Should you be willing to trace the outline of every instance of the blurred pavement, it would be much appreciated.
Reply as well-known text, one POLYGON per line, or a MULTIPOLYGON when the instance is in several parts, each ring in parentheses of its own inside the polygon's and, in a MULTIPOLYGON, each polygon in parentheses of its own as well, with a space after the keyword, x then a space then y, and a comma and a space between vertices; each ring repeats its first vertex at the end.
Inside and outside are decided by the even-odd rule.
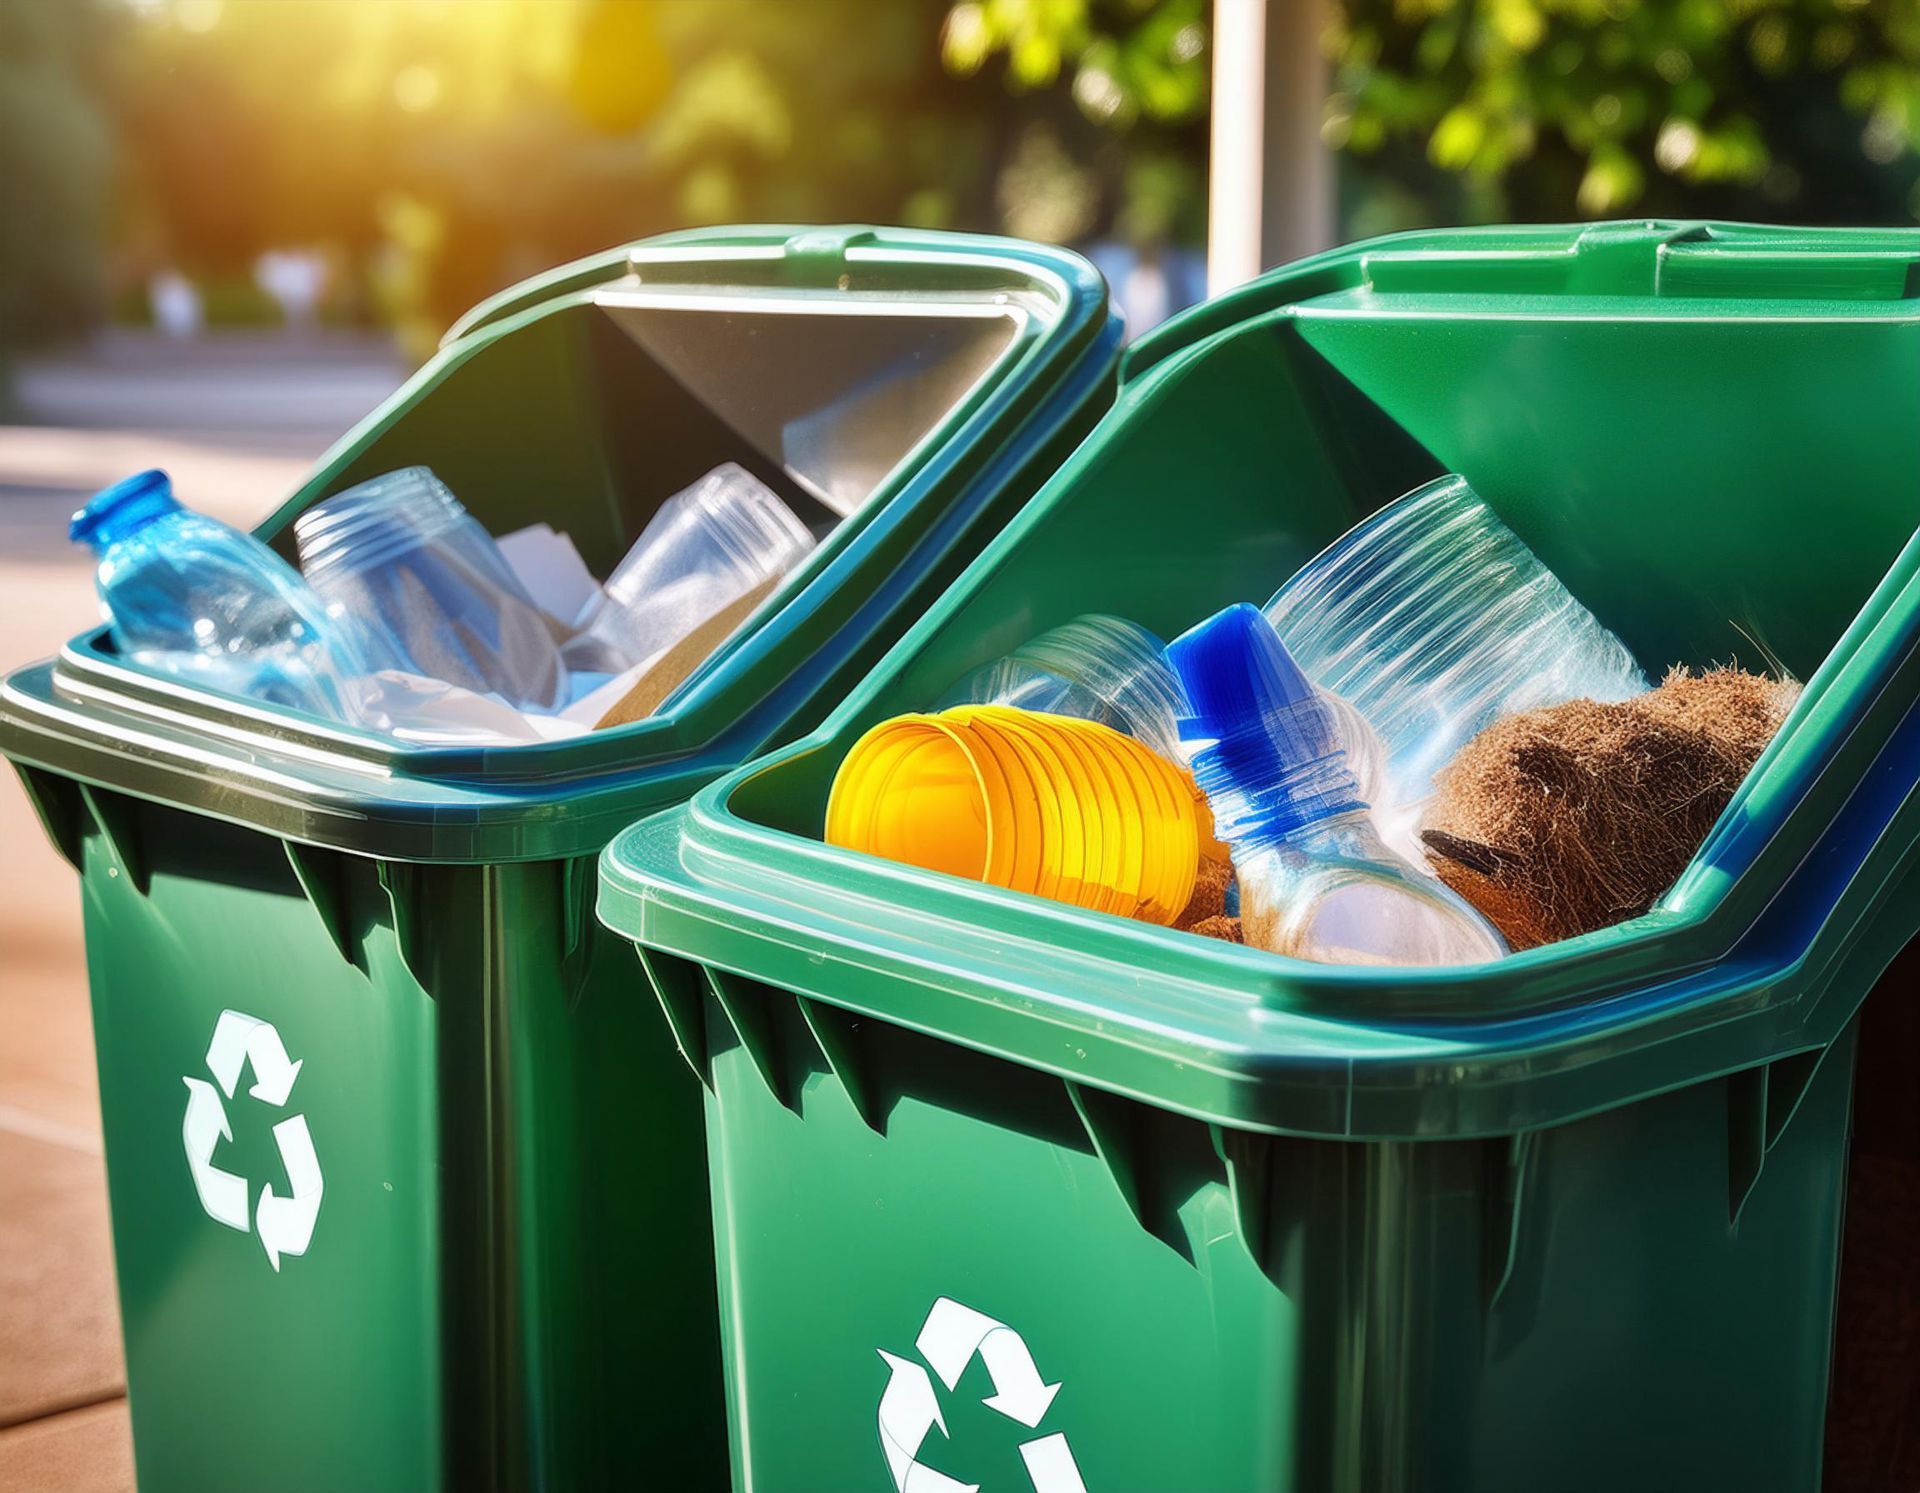
MULTIPOLYGON (((74 875, 48 845, 13 773, 0 773, 0 1215, 0 1488, 13 1493, 113 1493, 134 1487, 77 891, 74 875)), ((277 506, 328 445, 390 393, 406 372, 383 342, 354 336, 258 334, 213 336, 185 345, 136 334, 113 334, 83 351, 22 368, 14 424, 0 424, 0 672, 46 654, 98 616, 86 555, 65 539, 66 516, 99 487, 144 466, 165 466, 184 502, 239 525, 251 525, 277 506)))

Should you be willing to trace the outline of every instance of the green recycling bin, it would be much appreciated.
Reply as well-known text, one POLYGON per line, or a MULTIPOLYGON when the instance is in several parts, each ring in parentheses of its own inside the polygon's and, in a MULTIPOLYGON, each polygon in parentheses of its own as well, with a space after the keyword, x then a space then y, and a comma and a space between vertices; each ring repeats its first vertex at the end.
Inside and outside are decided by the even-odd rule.
POLYGON ((604 854, 598 915, 639 947, 630 993, 655 996, 705 1096, 736 1488, 1165 1493, 1818 1488, 1858 1011, 1885 966, 1920 926, 1920 653, 1919 235, 1644 222, 1419 233, 1322 254, 1189 312, 1129 351, 1116 406, 1038 496, 818 731, 625 832, 604 854), (826 793, 846 749, 878 719, 930 706, 962 674, 1082 612, 1119 613, 1170 637, 1229 602, 1259 600, 1362 515, 1445 471, 1461 472, 1648 667, 1770 658, 1807 681, 1800 703, 1676 886, 1640 920, 1483 966, 1430 970, 1314 966, 846 852, 821 843, 826 793))
POLYGON ((592 919, 596 855, 617 829, 819 719, 1026 499, 1111 399, 1120 332, 1098 275, 1075 254, 1005 240, 889 230, 748 228, 671 235, 560 269, 479 307, 396 397, 345 438, 260 532, 289 556, 291 519, 317 500, 382 471, 427 464, 495 534, 543 521, 566 532, 604 576, 663 499, 722 461, 740 462, 825 535, 805 564, 649 720, 564 742, 485 749, 423 749, 189 688, 116 659, 102 631, 5 680, 0 737, 56 845, 80 872, 137 1471, 145 1489, 698 1488, 726 1483, 726 1448, 699 1103, 651 1012, 627 999, 625 948, 592 919))

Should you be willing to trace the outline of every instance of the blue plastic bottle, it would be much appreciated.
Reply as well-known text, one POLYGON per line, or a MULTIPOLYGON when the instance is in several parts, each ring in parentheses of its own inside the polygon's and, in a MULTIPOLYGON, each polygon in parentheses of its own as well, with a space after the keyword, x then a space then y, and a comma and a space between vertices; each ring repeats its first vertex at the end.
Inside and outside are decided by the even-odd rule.
POLYGON ((354 720, 347 680, 369 672, 364 640, 350 623, 332 618, 299 573, 255 537, 179 505, 165 472, 155 469, 125 479, 96 494, 70 521, 69 538, 88 545, 99 558, 95 577, 117 651, 131 660, 215 689, 338 720, 354 720))
POLYGON ((1316 962, 1400 965, 1438 965, 1480 962, 1508 952, 1500 935, 1482 916, 1441 882, 1418 871, 1383 842, 1347 762, 1332 709, 1298 667, 1261 610, 1243 603, 1216 614, 1169 645, 1166 653, 1194 712, 1179 723, 1197 783, 1207 796, 1218 835, 1229 845, 1239 883, 1242 924, 1248 945, 1316 962))

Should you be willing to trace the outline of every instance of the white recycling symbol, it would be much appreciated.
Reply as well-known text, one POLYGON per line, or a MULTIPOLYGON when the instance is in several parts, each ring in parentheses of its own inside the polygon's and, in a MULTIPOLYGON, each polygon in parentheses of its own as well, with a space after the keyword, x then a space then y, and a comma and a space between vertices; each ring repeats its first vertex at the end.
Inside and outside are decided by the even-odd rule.
MULTIPOLYGON (((1062 1384, 1045 1384, 1029 1349, 1017 1330, 949 1298, 936 1299, 914 1345, 948 1391, 954 1390, 967 1366, 977 1352, 996 1391, 981 1402, 1031 1430, 1039 1427, 1062 1384)), ((918 1460, 922 1445, 934 1427, 948 1434, 933 1381, 921 1363, 878 1349, 891 1374, 878 1409, 878 1431, 897 1493, 978 1493, 979 1485, 956 1480, 918 1460)), ((1055 1433, 1022 1443, 1019 1448, 1035 1493, 1087 1493, 1064 1433, 1055 1433)))
MULTIPOLYGON (((249 1230, 247 1179, 214 1166, 211 1159, 219 1139, 233 1140, 222 1096, 233 1098, 243 1066, 251 1064, 255 1081, 248 1091, 250 1097, 276 1107, 285 1107, 303 1062, 291 1060, 276 1029, 269 1023, 228 1008, 219 1016, 206 1056, 206 1067, 220 1087, 194 1076, 183 1077, 189 1094, 183 1125, 183 1139, 193 1181, 205 1213, 217 1221, 242 1233, 249 1230)), ((310 1243, 323 1193, 323 1181, 305 1116, 297 1113, 272 1126, 291 1189, 291 1196, 278 1196, 270 1183, 263 1186, 252 1224, 275 1272, 280 1271, 282 1256, 302 1256, 310 1243)))

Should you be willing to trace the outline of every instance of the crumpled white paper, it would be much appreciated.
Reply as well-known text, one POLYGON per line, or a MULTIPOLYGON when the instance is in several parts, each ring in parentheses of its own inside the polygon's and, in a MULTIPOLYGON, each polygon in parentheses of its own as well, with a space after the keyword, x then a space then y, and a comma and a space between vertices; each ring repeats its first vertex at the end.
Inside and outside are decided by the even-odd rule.
POLYGON ((556 621, 569 628, 579 626, 588 607, 600 594, 600 584, 592 575, 570 537, 543 523, 517 530, 495 541, 509 567, 537 605, 556 621))
POLYGON ((397 670, 383 670, 354 682, 356 708, 364 724, 410 744, 430 746, 503 745, 568 739, 586 734, 631 688, 650 665, 651 660, 593 687, 555 715, 523 713, 498 695, 478 693, 440 680, 397 670))

